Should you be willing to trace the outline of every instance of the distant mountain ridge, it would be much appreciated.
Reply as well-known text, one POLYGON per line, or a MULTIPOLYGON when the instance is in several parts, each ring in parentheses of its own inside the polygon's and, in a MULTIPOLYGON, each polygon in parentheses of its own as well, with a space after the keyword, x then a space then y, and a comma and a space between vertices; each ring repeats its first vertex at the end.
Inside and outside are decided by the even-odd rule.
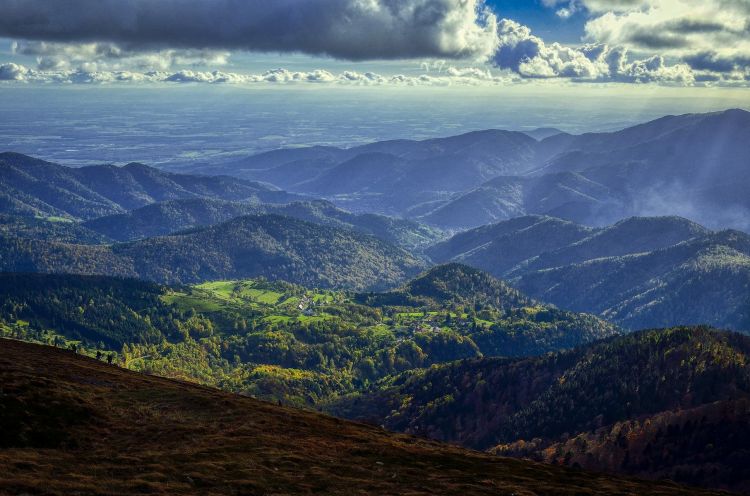
POLYGON ((605 225, 629 216, 680 215, 712 227, 750 229, 750 201, 746 192, 750 187, 750 111, 732 109, 722 112, 668 116, 615 132, 575 135, 549 130, 534 134, 495 130, 479 131, 458 136, 420 141, 399 140, 378 142, 353 148, 315 147, 271 151, 231 163, 195 168, 202 173, 219 173, 272 183, 286 190, 327 198, 350 211, 367 211, 419 218, 444 229, 464 229, 528 214, 551 215, 590 225, 605 225))
POLYGON ((678 324, 706 324, 738 330, 750 330, 750 235, 737 231, 713 232, 693 222, 676 217, 630 218, 605 228, 591 228, 560 219, 538 216, 526 216, 466 231, 429 248, 426 252, 437 264, 453 260, 473 266, 507 280, 514 286, 531 296, 567 309, 594 313, 628 328, 661 327, 678 324))
POLYGON ((554 136, 565 133, 559 129, 551 127, 543 127, 527 131, 521 131, 525 134, 535 139, 540 141, 549 137, 554 136))
POLYGON ((528 213, 552 215, 591 225, 607 224, 628 216, 681 215, 713 227, 732 227, 750 230, 750 196, 743 193, 750 185, 750 111, 731 109, 723 112, 669 116, 612 133, 589 133, 581 135, 557 134, 541 140, 536 151, 536 164, 532 164, 522 177, 497 178, 453 199, 425 218, 430 222, 443 227, 471 227, 528 213))
POLYGON ((0 237, 0 270, 18 272, 66 273, 125 276, 170 283, 189 283, 209 280, 264 276, 270 279, 281 279, 314 287, 340 287, 354 289, 381 288, 392 286, 424 269, 424 263, 407 252, 379 239, 347 229, 324 226, 277 215, 256 215, 240 217, 211 227, 199 228, 176 235, 150 238, 123 244, 92 246, 6 237, 0 237))
POLYGON ((621 205, 621 196, 608 187, 578 173, 566 171, 537 176, 503 176, 497 177, 468 192, 457 195, 433 210, 417 216, 422 221, 448 229, 458 229, 476 227, 490 223, 530 214, 556 216, 591 225, 601 224, 603 218, 610 215, 620 219, 621 205))
POLYGON ((750 187, 750 111, 732 109, 721 112, 669 116, 614 132, 573 135, 548 128, 526 132, 494 130, 476 131, 456 136, 423 140, 390 140, 348 148, 322 146, 275 150, 232 162, 184 167, 183 171, 212 176, 165 173, 137 163, 122 167, 100 166, 69 169, 13 153, 0 154, 0 212, 17 215, 65 216, 85 220, 129 211, 150 203, 189 198, 208 198, 236 201, 252 200, 267 203, 284 203, 309 197, 326 199, 351 212, 384 214, 421 220, 441 229, 461 230, 529 214, 554 216, 593 226, 607 225, 629 216, 681 215, 713 228, 750 229, 750 201, 746 192, 750 187), (273 190, 269 184, 293 194, 273 190))
POLYGON ((132 163, 122 167, 107 165, 73 168, 63 166, 15 153, 0 153, 0 212, 16 215, 35 216, 56 216, 86 220, 108 215, 121 213, 153 203, 169 200, 193 198, 208 198, 238 201, 250 200, 274 203, 284 203, 301 198, 258 183, 225 176, 200 176, 170 173, 141 164, 132 163))
POLYGON ((421 141, 397 140, 378 142, 346 149, 327 147, 300 148, 267 152, 234 162, 190 169, 200 173, 227 174, 254 180, 266 181, 287 190, 331 199, 338 205, 353 211, 370 211, 392 215, 401 214, 422 204, 437 200, 447 200, 451 194, 476 186, 497 175, 516 174, 528 168, 527 163, 534 158, 536 139, 520 132, 488 130, 467 133, 462 135, 421 141))

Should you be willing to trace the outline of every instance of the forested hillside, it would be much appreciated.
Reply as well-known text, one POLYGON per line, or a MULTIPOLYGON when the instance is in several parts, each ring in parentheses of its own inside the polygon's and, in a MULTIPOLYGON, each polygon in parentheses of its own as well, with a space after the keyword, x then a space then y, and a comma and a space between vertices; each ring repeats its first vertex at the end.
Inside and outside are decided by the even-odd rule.
POLYGON ((747 467, 750 456, 747 448, 750 441, 750 400, 743 398, 717 401, 692 408, 672 410, 632 420, 619 421, 609 426, 578 434, 560 442, 548 443, 539 438, 528 441, 522 440, 492 448, 491 452, 498 455, 529 459, 559 465, 584 468, 601 472, 630 474, 645 478, 676 480, 690 485, 727 488, 744 493, 750 491, 747 467))
POLYGON ((108 246, 91 246, 27 240, 9 237, 0 238, 0 270, 12 271, 91 274, 136 277, 166 283, 191 283, 209 280, 262 276, 272 279, 281 279, 312 286, 364 289, 392 286, 419 272, 424 266, 423 262, 405 251, 375 238, 346 229, 323 226, 276 215, 240 217, 222 224, 173 235, 108 246))
POLYGON ((167 235, 186 229, 217 224, 245 215, 277 214, 327 226, 347 228, 371 235, 401 247, 409 249, 420 247, 435 241, 441 237, 440 231, 412 221, 371 214, 356 215, 340 209, 326 201, 294 202, 282 205, 248 202, 234 202, 202 199, 175 200, 151 204, 126 213, 101 217, 85 222, 82 226, 118 241, 131 241, 149 237, 167 235))
POLYGON ((651 477, 672 477, 684 482, 747 490, 750 485, 746 446, 739 437, 730 440, 724 428, 730 425, 743 433, 749 427, 746 403, 736 401, 750 398, 750 368, 747 364, 750 337, 704 328, 677 328, 637 332, 568 351, 523 359, 485 358, 464 360, 390 378, 372 387, 370 392, 345 399, 330 406, 331 413, 382 424, 387 428, 509 455, 526 456, 550 462, 628 472, 651 477), (649 465, 649 451, 663 454, 649 465), (728 442, 716 449, 711 438, 728 442), (627 444, 632 442, 633 452, 626 456, 627 444), (684 432, 684 437, 676 438, 676 432, 684 432))
POLYGON ((451 266, 432 270, 401 290, 384 294, 356 294, 306 288, 286 283, 257 280, 211 282, 189 287, 167 287, 141 281, 90 276, 27 274, 0 274, 0 317, 5 335, 68 347, 75 345, 91 354, 116 352, 119 363, 133 369, 166 376, 183 378, 287 403, 312 406, 327 398, 360 389, 386 376, 467 357, 500 355, 521 356, 567 348, 618 333, 614 326, 590 316, 565 312, 534 302, 473 269, 451 266), (424 290, 433 287, 466 288, 460 300, 424 290))
POLYGON ((100 244, 112 242, 113 240, 102 234, 86 227, 80 223, 64 218, 49 217, 19 216, 0 214, 0 236, 7 238, 20 238, 32 240, 59 242, 73 244, 100 244))
POLYGON ((723 231, 686 241, 667 248, 645 253, 596 259, 581 263, 528 273, 512 280, 517 287, 539 298, 573 310, 592 312, 631 329, 665 326, 672 324, 710 324, 718 327, 746 331, 750 330, 750 235, 737 231, 723 231))

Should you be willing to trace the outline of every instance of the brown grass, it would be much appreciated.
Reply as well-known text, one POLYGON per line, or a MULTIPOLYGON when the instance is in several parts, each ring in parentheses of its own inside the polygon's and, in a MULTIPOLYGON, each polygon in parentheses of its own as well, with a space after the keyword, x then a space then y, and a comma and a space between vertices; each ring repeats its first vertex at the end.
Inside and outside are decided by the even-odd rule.
POLYGON ((640 481, 491 456, 387 432, 377 428, 287 408, 199 386, 130 372, 58 349, 0 339, 0 494, 75 494, 79 495, 184 494, 280 495, 289 494, 352 495, 469 495, 476 494, 509 495, 654 495, 717 494, 661 482, 640 481))

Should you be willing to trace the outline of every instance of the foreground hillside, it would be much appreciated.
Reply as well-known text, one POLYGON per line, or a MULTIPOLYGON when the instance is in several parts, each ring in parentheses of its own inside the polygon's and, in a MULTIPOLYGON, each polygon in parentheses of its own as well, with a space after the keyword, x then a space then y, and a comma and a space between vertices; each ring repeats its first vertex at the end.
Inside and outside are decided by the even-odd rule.
POLYGON ((510 456, 610 473, 618 473, 647 478, 676 480, 686 484, 729 488, 746 493, 750 492, 746 467, 750 461, 750 452, 747 448, 750 444, 750 399, 744 398, 718 401, 692 408, 667 411, 633 420, 622 421, 609 426, 581 433, 559 442, 548 443, 538 438, 527 441, 521 440, 493 448, 490 452, 504 456, 510 456))
POLYGON ((510 455, 601 470, 621 471, 647 477, 664 477, 687 483, 750 491, 750 471, 747 467, 750 420, 750 367, 746 364, 750 353, 750 337, 700 328, 678 328, 638 332, 568 351, 521 359, 486 358, 461 361, 407 374, 379 384, 368 393, 343 400, 330 408, 337 415, 374 422, 390 429, 510 455))
POLYGON ((572 313, 535 303, 486 274, 456 265, 435 268, 399 290, 387 293, 358 295, 327 290, 316 290, 281 282, 262 280, 216 281, 189 287, 167 287, 136 280, 88 276, 31 274, 0 274, 0 335, 66 347, 77 347, 82 354, 114 353, 122 366, 163 376, 186 379, 289 404, 312 407, 326 399, 358 390, 389 375, 464 358, 488 355, 523 356, 568 348, 616 334, 617 328, 593 316, 572 313))
POLYGON ((565 308, 593 313, 631 329, 703 324, 743 331, 750 330, 750 235, 737 231, 713 232, 689 220, 677 217, 633 217, 603 228, 591 228, 553 217, 526 216, 463 232, 428 249, 427 253, 436 262, 455 260, 481 269, 508 280, 529 295, 565 308))
POLYGON ((4 394, 0 396, 0 465, 0 493, 108 495, 155 494, 412 494, 416 495, 439 494, 553 494, 664 495, 711 494, 666 483, 651 483, 489 456, 393 434, 380 429, 277 406, 189 384, 137 374, 53 348, 2 340, 0 344, 0 376, 4 394))

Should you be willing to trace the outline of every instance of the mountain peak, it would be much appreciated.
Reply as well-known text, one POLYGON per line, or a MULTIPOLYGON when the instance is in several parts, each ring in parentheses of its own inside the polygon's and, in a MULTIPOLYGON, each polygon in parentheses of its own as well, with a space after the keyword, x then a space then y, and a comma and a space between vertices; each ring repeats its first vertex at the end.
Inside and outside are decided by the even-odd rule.
POLYGON ((552 127, 542 127, 526 131, 521 131, 525 134, 539 141, 543 140, 550 137, 562 134, 568 134, 563 131, 559 129, 552 127))
POLYGON ((528 304, 530 300, 508 286, 502 281, 483 271, 458 263, 452 262, 432 268, 411 281, 400 290, 414 297, 423 298, 441 303, 490 305, 499 308, 522 306, 528 304))
POLYGON ((16 152, 10 151, 0 152, 0 162, 4 162, 10 165, 19 165, 21 166, 29 164, 50 164, 50 163, 41 159, 37 158, 24 154, 16 152))
POLYGON ((746 117, 750 117, 750 111, 744 109, 738 108, 732 108, 726 110, 722 112, 724 115, 738 115, 746 117))
POLYGON ((651 230, 677 230, 692 231, 697 235, 702 234, 706 234, 710 231, 703 226, 684 217, 674 216, 635 216, 624 219, 612 225, 609 229, 632 230, 638 230, 642 235, 644 229, 651 230))
POLYGON ((138 162, 131 162, 122 167, 123 170, 134 171, 158 171, 158 169, 148 165, 138 162))

